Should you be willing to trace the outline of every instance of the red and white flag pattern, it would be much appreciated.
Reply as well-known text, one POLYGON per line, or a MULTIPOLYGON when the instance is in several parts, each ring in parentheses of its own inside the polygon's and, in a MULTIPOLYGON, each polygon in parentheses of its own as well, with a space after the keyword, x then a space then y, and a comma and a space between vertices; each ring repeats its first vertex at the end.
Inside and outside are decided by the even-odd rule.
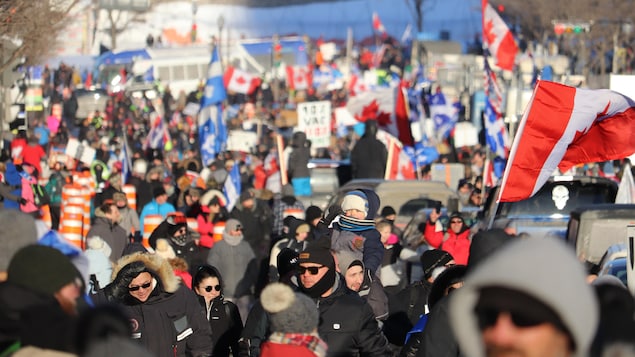
POLYGON ((229 66, 226 71, 223 78, 224 83, 227 90, 237 93, 246 94, 250 94, 261 84, 261 79, 255 75, 239 69, 229 66))
POLYGON ((386 36, 386 30, 377 13, 373 11, 372 17, 372 21, 373 29, 378 32, 383 36, 386 36))
POLYGON ((619 93, 605 89, 601 90, 580 89, 548 81, 539 81, 535 87, 533 96, 522 118, 503 177, 502 188, 499 198, 501 202, 517 201, 531 197, 540 189, 558 167, 563 173, 578 164, 605 161, 625 158, 635 152, 635 101, 619 93))
POLYGON ((311 71, 305 66, 286 66, 287 80, 287 85, 289 89, 294 90, 305 90, 309 88, 311 84, 311 71))
POLYGON ((510 30, 504 21, 489 3, 487 0, 482 0, 482 5, 483 13, 482 18, 483 40, 489 50, 490 54, 495 58, 499 67, 505 70, 513 70, 516 55, 518 51, 518 47, 510 30))
POLYGON ((401 180, 416 179, 416 176, 414 166, 410 157, 403 149, 402 143, 394 136, 383 130, 378 130, 377 135, 377 139, 386 145, 388 152, 388 154, 386 166, 385 179, 390 180, 401 180))

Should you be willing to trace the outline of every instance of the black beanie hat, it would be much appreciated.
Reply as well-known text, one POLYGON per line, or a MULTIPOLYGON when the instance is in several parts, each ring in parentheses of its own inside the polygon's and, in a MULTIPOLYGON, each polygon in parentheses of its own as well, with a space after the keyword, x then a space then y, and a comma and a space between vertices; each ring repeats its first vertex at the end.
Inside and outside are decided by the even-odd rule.
POLYGON ((391 206, 387 206, 383 207, 380 214, 383 217, 387 217, 385 216, 396 214, 396 213, 395 209, 391 206))
POLYGON ((310 222, 309 223, 315 219, 323 217, 322 216, 322 210, 318 207, 314 205, 312 205, 307 208, 305 212, 305 218, 306 222, 310 222))
POLYGON ((166 190, 161 186, 157 187, 156 186, 153 190, 153 197, 156 198, 162 195, 167 194, 166 190))
POLYGON ((335 264, 334 259, 330 251, 330 244, 326 243, 326 239, 319 239, 319 240, 311 242, 306 249, 299 254, 298 264, 307 263, 311 263, 320 264, 325 266, 332 270, 335 270, 335 264))
POLYGON ((69 283, 76 282, 81 286, 83 283, 81 275, 77 269, 67 257, 57 249, 46 246, 38 245, 28 245, 17 252, 12 258, 7 271, 7 280, 12 283, 41 294, 51 296, 56 292, 69 283))
POLYGON ((430 278, 434 269, 445 265, 449 262, 454 259, 451 254, 445 251, 438 249, 431 249, 422 253, 420 260, 424 274, 426 280, 430 278))

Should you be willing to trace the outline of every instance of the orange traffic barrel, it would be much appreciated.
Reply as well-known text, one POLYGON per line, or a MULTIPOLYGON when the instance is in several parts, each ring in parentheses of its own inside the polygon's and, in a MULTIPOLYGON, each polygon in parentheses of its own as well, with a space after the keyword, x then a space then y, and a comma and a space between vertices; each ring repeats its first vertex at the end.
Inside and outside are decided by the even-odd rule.
POLYGON ((213 238, 215 242, 217 242, 223 239, 223 234, 225 230, 225 222, 220 221, 220 222, 215 223, 213 229, 213 238))
POLYGON ((136 189, 134 185, 127 184, 122 187, 122 191, 125 193, 127 200, 128 205, 132 210, 136 210, 137 206, 136 195, 136 189))
POLYGON ((44 222, 47 228, 50 229, 52 228, 52 219, 49 205, 43 205, 40 210, 42 215, 40 219, 44 222))
POLYGON ((67 241, 83 250, 83 236, 84 208, 80 205, 67 204, 62 209, 60 221, 60 233, 67 241))
POLYGON ((143 238, 142 243, 144 247, 149 248, 150 246, 149 242, 149 238, 153 231, 160 225, 164 218, 160 215, 148 215, 143 218, 144 223, 143 230, 143 238))

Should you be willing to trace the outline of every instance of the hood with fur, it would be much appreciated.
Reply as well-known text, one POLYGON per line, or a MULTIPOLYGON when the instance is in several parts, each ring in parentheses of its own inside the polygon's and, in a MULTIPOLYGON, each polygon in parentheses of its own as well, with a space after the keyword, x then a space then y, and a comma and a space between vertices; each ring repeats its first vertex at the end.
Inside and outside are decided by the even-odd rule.
POLYGON ((173 293, 177 291, 179 287, 179 280, 175 275, 173 269, 168 261, 160 257, 161 256, 145 253, 138 252, 124 256, 118 260, 113 268, 112 275, 113 282, 122 269, 129 264, 135 262, 142 262, 145 266, 157 280, 160 280, 160 283, 164 290, 169 293, 173 293))

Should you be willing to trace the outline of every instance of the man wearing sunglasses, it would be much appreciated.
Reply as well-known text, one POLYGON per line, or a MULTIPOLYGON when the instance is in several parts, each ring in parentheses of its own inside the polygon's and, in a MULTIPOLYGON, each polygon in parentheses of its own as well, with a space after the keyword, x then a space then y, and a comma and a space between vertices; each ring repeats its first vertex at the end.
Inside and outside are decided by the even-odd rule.
POLYGON ((330 243, 325 240, 319 240, 312 243, 303 251, 299 254, 298 281, 300 290, 313 299, 318 305, 320 317, 318 329, 319 336, 328 344, 327 356, 386 356, 390 355, 387 341, 380 329, 370 306, 356 293, 347 288, 345 280, 336 270, 335 261, 329 249, 330 243))
POLYGON ((463 355, 478 357, 521 356, 531 357, 586 356, 598 323, 598 304, 592 288, 587 283, 584 269, 569 247, 556 240, 528 238, 511 242, 494 253, 473 270, 466 279, 464 287, 454 292, 449 302, 449 312, 452 327, 463 355))

